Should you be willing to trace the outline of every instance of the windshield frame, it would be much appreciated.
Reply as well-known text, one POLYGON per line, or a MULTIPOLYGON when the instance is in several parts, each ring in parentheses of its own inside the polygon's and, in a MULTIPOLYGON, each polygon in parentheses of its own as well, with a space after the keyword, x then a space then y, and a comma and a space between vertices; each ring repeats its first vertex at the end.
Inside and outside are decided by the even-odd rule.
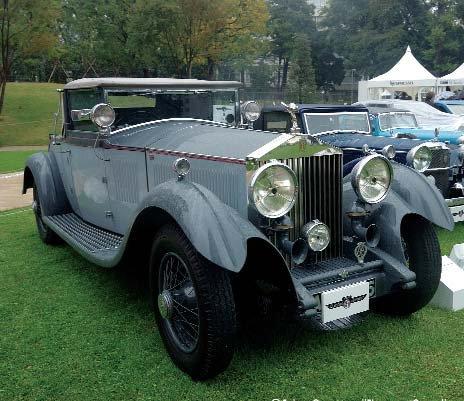
POLYGON ((417 129, 418 127, 418 123, 415 114, 411 112, 407 111, 389 111, 391 112, 379 113, 378 116, 379 127, 381 131, 386 131, 394 129, 417 129), (409 115, 413 118, 415 125, 413 126, 398 126, 384 127, 382 126, 382 122, 380 117, 383 116, 387 115, 389 116, 394 115, 398 115, 399 114, 405 115, 409 115))
POLYGON ((313 136, 317 136, 329 133, 347 133, 352 132, 359 133, 367 135, 371 135, 371 129, 372 129, 369 117, 369 113, 366 111, 351 111, 329 112, 316 112, 302 111, 303 116, 302 120, 304 125, 305 132, 313 136), (317 116, 326 116, 349 115, 365 115, 366 120, 369 131, 348 129, 346 130, 338 130, 326 131, 313 134, 310 134, 310 130, 308 129, 308 125, 307 116, 312 116, 310 115, 317 116))
POLYGON ((452 112, 452 114, 459 116, 464 116, 464 101, 462 104, 450 103, 445 103, 445 104, 452 112), (459 109, 463 109, 458 111, 460 111, 460 113, 456 113, 456 110, 453 109, 456 107, 459 109))
MULTIPOLYGON (((130 93, 130 92, 139 93, 165 94, 192 94, 207 93, 230 92, 234 93, 235 122, 231 125, 238 125, 240 122, 240 107, 239 90, 233 87, 227 88, 221 88, 179 89, 165 88, 159 89, 140 86, 141 87, 132 87, 128 88, 122 87, 103 87, 103 97, 105 103, 109 104, 109 96, 113 93, 117 92, 130 93)), ((217 121, 211 120, 212 123, 217 121)))

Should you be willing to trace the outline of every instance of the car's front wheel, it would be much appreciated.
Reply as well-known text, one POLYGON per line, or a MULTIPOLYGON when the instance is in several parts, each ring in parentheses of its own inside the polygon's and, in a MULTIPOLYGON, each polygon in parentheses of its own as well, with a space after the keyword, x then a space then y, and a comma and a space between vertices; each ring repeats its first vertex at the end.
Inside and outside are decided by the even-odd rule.
POLYGON ((403 290, 376 300, 375 305, 375 309, 382 313, 397 316, 407 316, 419 310, 429 303, 433 297, 438 287, 440 280, 442 268, 441 254, 439 242, 434 227, 430 222, 419 216, 410 216, 403 221, 401 233, 402 235, 403 249, 407 265, 416 275, 416 288, 409 290, 403 290))
POLYGON ((154 241, 150 261, 150 290, 154 306, 156 320, 165 346, 174 363, 195 380, 205 380, 213 377, 225 370, 232 359, 236 329, 236 315, 231 283, 228 273, 222 269, 211 264, 198 254, 183 232, 174 225, 166 225, 159 232, 154 241))

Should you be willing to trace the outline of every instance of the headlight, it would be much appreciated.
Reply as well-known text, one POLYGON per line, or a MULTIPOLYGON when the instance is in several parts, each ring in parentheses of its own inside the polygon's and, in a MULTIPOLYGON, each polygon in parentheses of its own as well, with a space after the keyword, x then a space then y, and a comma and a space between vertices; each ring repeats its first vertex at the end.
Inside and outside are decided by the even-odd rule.
POLYGON ((460 145, 464 145, 464 135, 462 136, 461 136, 457 139, 457 143, 460 145))
POLYGON ((241 107, 241 112, 245 119, 249 122, 253 122, 259 119, 261 112, 261 107, 254 101, 248 101, 244 103, 243 103, 241 107))
POLYGON ((303 227, 302 231, 303 235, 307 240, 310 249, 316 252, 320 252, 327 248, 330 242, 330 231, 328 227, 323 223, 317 220, 314 220, 303 227))
POLYGON ((418 171, 423 172, 427 170, 430 166, 432 161, 432 152, 428 146, 424 145, 419 145, 409 151, 407 155, 407 163, 412 167, 418 171))
POLYGON ((281 163, 275 162, 271 162, 259 168, 255 173, 250 184, 250 201, 263 216, 270 218, 278 218, 288 213, 294 205, 297 192, 297 179, 295 173, 287 166, 281 163))
POLYGON ((109 105, 104 103, 96 104, 92 109, 90 114, 92 122, 101 128, 108 128, 114 123, 115 119, 115 112, 113 108, 109 105))
POLYGON ((396 155, 396 150, 394 146, 392 145, 387 145, 382 149, 382 153, 386 158, 390 159, 394 159, 394 158, 396 155))
POLYGON ((352 185, 359 198, 363 201, 372 204, 382 201, 386 196, 390 188, 393 178, 393 169, 391 163, 385 157, 378 155, 372 155, 364 158, 354 167, 352 174, 352 185))

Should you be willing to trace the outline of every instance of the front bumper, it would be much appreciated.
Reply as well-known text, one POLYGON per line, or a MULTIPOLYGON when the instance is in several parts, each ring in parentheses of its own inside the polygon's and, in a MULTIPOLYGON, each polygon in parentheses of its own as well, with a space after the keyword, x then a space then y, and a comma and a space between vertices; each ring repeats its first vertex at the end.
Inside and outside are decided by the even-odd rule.
POLYGON ((320 313, 320 294, 333 289, 365 281, 369 282, 370 288, 369 296, 371 299, 383 296, 402 289, 410 289, 415 288, 416 275, 404 265, 379 249, 370 249, 369 258, 362 264, 346 258, 340 258, 329 260, 312 265, 298 267, 291 270, 292 277, 299 300, 298 313, 299 317, 310 317, 320 313))
POLYGON ((459 222, 464 221, 464 197, 458 197, 460 198, 455 198, 445 199, 446 203, 449 208, 455 222, 459 222))

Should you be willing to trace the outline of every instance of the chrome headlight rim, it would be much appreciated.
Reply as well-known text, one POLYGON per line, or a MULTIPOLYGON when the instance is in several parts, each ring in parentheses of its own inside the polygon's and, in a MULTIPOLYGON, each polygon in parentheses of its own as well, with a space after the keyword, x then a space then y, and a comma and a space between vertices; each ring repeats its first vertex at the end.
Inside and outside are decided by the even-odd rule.
POLYGON ((302 235, 306 240, 311 251, 316 252, 322 252, 327 249, 330 244, 331 240, 331 232, 329 227, 324 223, 316 219, 305 225, 302 229, 302 235), (311 234, 321 228, 324 230, 327 235, 327 241, 323 242, 323 246, 315 249, 312 245, 311 240, 311 234))
POLYGON ((385 146, 382 149, 382 155, 391 160, 392 159, 394 159, 396 155, 396 149, 394 145, 390 144, 385 146))
POLYGON ((294 171, 288 166, 280 162, 274 161, 265 164, 258 168, 254 173, 250 182, 249 187, 248 198, 250 203, 260 214, 266 218, 274 219, 279 218, 288 214, 295 204, 298 192, 298 180, 296 175, 294 171), (254 196, 254 191, 257 180, 258 180, 263 172, 270 168, 274 168, 277 167, 284 169, 290 176, 293 182, 293 198, 288 204, 286 208, 274 213, 267 213, 260 207, 256 203, 254 196))
POLYGON ((241 106, 241 111, 242 115, 247 122, 251 122, 252 123, 256 121, 260 118, 262 109, 261 106, 255 101, 251 100, 249 101, 245 101, 241 106), (255 108, 254 112, 250 109, 255 108))
POLYGON ((100 128, 106 129, 112 126, 115 121, 116 117, 114 109, 109 104, 103 103, 99 103, 92 108, 90 114, 91 121, 100 128), (109 118, 106 122, 102 122, 102 111, 109 112, 109 118))
POLYGON ((459 137, 458 136, 457 143, 458 145, 463 146, 464 144, 464 135, 463 135, 459 137))
POLYGON ((351 182, 353 188, 356 194, 360 200, 368 204, 377 204, 383 201, 386 197, 390 191, 393 180, 394 173, 393 172, 393 167, 390 161, 383 155, 374 154, 369 156, 364 157, 354 168, 352 173, 351 182), (388 188, 384 191, 382 195, 377 197, 373 199, 368 199, 361 193, 360 186, 361 174, 366 165, 374 159, 382 160, 387 168, 387 171, 389 175, 389 184, 388 188))
POLYGON ((431 148, 425 144, 421 144, 411 149, 408 153, 406 158, 407 160, 408 165, 414 169, 419 172, 423 172, 427 171, 430 167, 432 162, 432 157, 433 157, 431 148), (428 151, 429 157, 430 160, 427 165, 421 168, 417 168, 415 163, 418 152, 424 150, 428 151))

